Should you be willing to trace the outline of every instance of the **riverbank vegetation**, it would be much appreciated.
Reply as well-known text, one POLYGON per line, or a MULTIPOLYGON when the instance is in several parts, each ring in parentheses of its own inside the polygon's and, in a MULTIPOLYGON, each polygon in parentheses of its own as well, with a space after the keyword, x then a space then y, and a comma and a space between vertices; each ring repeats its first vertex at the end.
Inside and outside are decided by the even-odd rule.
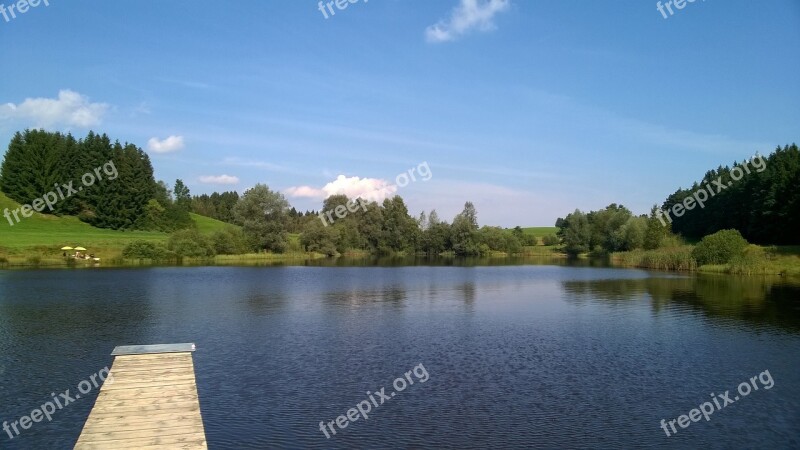
POLYGON ((710 171, 690 189, 679 189, 667 198, 661 207, 654 206, 648 216, 634 216, 625 206, 613 204, 603 209, 587 213, 577 210, 556 222, 567 255, 609 255, 612 263, 624 266, 666 270, 720 272, 745 275, 762 274, 800 275, 800 253, 795 246, 800 244, 800 173, 800 152, 795 144, 780 148, 759 162, 747 173, 742 169, 732 178, 732 172, 739 164, 710 171), (732 180, 701 207, 692 201, 692 194, 704 185, 707 190, 714 180, 719 181, 732 180), (677 204, 693 206, 669 218, 664 211, 674 210, 677 204), (687 243, 700 241, 693 246, 687 243))
POLYGON ((554 228, 504 228, 479 224, 477 208, 467 200, 461 212, 447 222, 434 210, 411 216, 403 198, 397 195, 377 203, 335 194, 324 200, 320 211, 297 211, 282 194, 261 183, 243 193, 225 192, 193 196, 180 178, 171 186, 155 179, 149 157, 134 144, 121 144, 91 131, 84 139, 37 130, 27 130, 14 135, 0 169, 0 206, 11 211, 44 195, 60 183, 80 180, 85 172, 113 161, 116 175, 56 203, 52 211, 46 208, 2 230, 0 245, 0 264, 56 264, 63 255, 56 249, 64 245, 85 245, 108 262, 143 261, 175 262, 193 260, 303 259, 336 256, 364 257, 381 255, 466 257, 483 256, 608 256, 614 264, 665 270, 718 271, 740 274, 777 273, 798 274, 798 255, 786 244, 800 244, 800 199, 796 187, 800 182, 800 153, 796 145, 781 147, 703 205, 665 219, 664 211, 689 201, 698 188, 732 175, 733 170, 723 166, 709 172, 689 189, 679 189, 647 215, 635 215, 620 203, 587 213, 577 210, 557 220, 554 228))

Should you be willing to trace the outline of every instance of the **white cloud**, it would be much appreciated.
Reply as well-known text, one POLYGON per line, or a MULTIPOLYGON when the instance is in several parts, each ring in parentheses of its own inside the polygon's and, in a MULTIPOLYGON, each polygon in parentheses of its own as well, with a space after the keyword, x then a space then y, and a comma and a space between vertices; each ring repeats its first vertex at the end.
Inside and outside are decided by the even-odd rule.
POLYGON ((428 41, 434 43, 453 41, 475 29, 482 31, 489 31, 495 28, 493 19, 496 14, 508 10, 510 5, 510 0, 460 0, 459 5, 454 8, 449 19, 440 21, 436 24, 428 27, 425 32, 428 41))
POLYGON ((30 121, 32 125, 38 128, 48 128, 59 125, 74 126, 86 128, 100 124, 104 115, 110 107, 106 103, 91 103, 88 97, 71 90, 66 89, 59 91, 58 98, 27 98, 20 104, 7 103, 0 106, 0 120, 21 120, 30 121))
POLYGON ((290 196, 296 198, 318 198, 323 199, 327 197, 327 196, 323 190, 315 188, 308 186, 299 186, 295 187, 289 187, 284 191, 290 196))
POLYGON ((184 148, 184 140, 183 136, 170 136, 165 139, 161 140, 155 137, 148 140, 148 150, 149 150, 155 153, 168 153, 177 151, 184 148))
POLYGON ((203 176, 199 177, 200 182, 207 184, 229 185, 233 185, 238 184, 240 180, 238 177, 224 174, 217 176, 203 176))
POLYGON ((333 181, 328 183, 320 189, 309 186, 290 187, 285 191, 290 197, 324 199, 333 195, 340 194, 346 195, 350 198, 355 198, 360 197, 365 199, 379 202, 386 198, 393 196, 397 191, 397 187, 386 180, 373 178, 347 177, 344 175, 340 175, 333 181))

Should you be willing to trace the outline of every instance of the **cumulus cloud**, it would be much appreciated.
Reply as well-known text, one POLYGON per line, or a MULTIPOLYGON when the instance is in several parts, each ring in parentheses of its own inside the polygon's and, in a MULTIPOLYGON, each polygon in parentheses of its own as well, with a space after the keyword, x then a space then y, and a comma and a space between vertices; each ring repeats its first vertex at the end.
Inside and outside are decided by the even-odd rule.
POLYGON ((200 182, 206 184, 229 185, 234 185, 239 183, 239 177, 223 174, 218 176, 203 176, 199 177, 200 182))
POLYGON ((110 107, 106 103, 91 103, 88 97, 71 90, 60 90, 57 98, 27 98, 20 104, 7 103, 0 106, 0 120, 28 121, 36 128, 48 128, 56 126, 73 126, 87 128, 100 124, 104 115, 110 107))
POLYGON ((297 198, 318 198, 323 199, 327 197, 326 193, 321 189, 314 188, 310 186, 299 186, 295 187, 288 187, 285 191, 289 196, 297 198))
POLYGON ((355 198, 359 197, 365 199, 379 202, 386 198, 393 196, 397 191, 397 186, 392 184, 386 180, 373 178, 361 178, 357 176, 347 177, 344 175, 340 175, 333 181, 328 183, 321 188, 316 188, 308 186, 289 187, 285 192, 292 197, 300 197, 307 198, 324 199, 333 195, 342 194, 346 195, 350 198, 355 198))
POLYGON ((449 19, 440 21, 436 24, 428 27, 425 32, 428 42, 437 43, 453 41, 475 29, 482 31, 489 31, 495 28, 493 18, 498 13, 508 10, 510 6, 510 0, 460 0, 459 4, 454 8, 449 19))
POLYGON ((177 151, 184 148, 184 140, 183 136, 170 136, 165 139, 161 140, 155 137, 148 140, 148 150, 149 150, 155 153, 168 153, 177 151))

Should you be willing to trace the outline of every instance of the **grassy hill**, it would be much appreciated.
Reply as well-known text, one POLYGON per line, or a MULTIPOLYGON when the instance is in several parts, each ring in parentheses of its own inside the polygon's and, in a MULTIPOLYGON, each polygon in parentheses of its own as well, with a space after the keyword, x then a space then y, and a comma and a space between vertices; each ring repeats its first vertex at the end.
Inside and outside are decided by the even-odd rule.
MULTIPOLYGON (((168 235, 157 232, 126 232, 95 228, 71 216, 60 217, 35 213, 27 219, 20 216, 21 221, 12 226, 5 217, 0 216, 0 247, 11 249, 29 247, 66 246, 76 246, 93 247, 115 245, 122 245, 134 239, 165 240, 168 235)), ((13 210, 21 206, 0 192, 0 215, 6 208, 13 210)))
POLYGON ((532 234, 537 237, 541 240, 542 237, 546 235, 555 235, 558 230, 558 227, 523 227, 523 232, 527 234, 532 234))
POLYGON ((216 231, 222 230, 228 227, 235 226, 212 218, 192 213, 190 213, 190 216, 196 224, 199 231, 204 234, 210 234, 216 231))
MULTIPOLYGON (((72 216, 64 216, 60 217, 36 213, 27 219, 20 216, 21 221, 12 226, 2 214, 5 209, 13 210, 21 206, 0 192, 0 257, 17 256, 35 253, 45 256, 57 256, 61 254, 60 248, 64 246, 83 246, 93 253, 106 257, 118 256, 126 245, 132 241, 141 239, 151 241, 162 242, 167 240, 168 234, 160 232, 134 231, 120 231, 96 228, 89 225, 72 216)), ((192 219, 196 222, 199 230, 203 233, 211 233, 231 225, 207 217, 191 214, 192 219)))

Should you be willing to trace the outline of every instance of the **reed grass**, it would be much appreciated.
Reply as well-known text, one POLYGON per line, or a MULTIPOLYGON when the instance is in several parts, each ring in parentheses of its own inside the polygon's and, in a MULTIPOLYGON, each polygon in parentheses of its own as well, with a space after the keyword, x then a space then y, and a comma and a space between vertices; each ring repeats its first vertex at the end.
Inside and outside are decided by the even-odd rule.
POLYGON ((627 267, 634 267, 658 270, 683 271, 695 271, 698 269, 696 261, 692 258, 691 254, 693 247, 689 245, 674 247, 668 247, 651 250, 636 250, 625 252, 617 252, 611 254, 611 261, 615 264, 627 267))

